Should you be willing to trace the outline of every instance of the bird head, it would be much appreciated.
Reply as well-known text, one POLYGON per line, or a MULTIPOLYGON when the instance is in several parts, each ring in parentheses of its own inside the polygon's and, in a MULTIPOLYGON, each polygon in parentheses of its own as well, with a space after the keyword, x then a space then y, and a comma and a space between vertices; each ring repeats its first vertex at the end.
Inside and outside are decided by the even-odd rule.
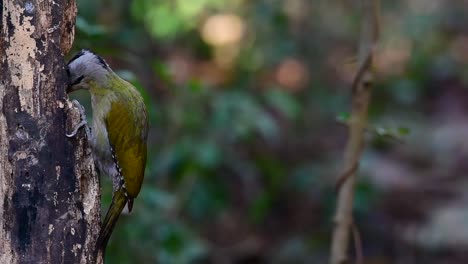
POLYGON ((83 89, 89 89, 90 84, 93 82, 99 87, 105 88, 106 81, 111 71, 107 63, 99 56, 88 50, 82 50, 77 54, 68 62, 67 67, 67 72, 69 79, 69 85, 66 92, 72 92, 76 90, 83 89))

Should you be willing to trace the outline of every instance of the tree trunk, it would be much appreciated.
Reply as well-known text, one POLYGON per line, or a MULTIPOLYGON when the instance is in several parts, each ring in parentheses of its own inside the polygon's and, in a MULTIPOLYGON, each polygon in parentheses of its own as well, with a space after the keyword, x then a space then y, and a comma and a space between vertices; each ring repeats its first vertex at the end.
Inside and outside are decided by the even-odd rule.
POLYGON ((99 182, 95 172, 90 150, 84 132, 80 131, 76 137, 69 139, 65 135, 80 119, 79 113, 68 100, 65 90, 67 80, 63 57, 70 49, 74 35, 74 24, 76 13, 76 5, 74 0, 2 0, 0 7, 2 20, 0 24, 0 263, 102 263, 102 259, 94 257, 94 248, 99 229, 100 219, 100 199, 99 182))

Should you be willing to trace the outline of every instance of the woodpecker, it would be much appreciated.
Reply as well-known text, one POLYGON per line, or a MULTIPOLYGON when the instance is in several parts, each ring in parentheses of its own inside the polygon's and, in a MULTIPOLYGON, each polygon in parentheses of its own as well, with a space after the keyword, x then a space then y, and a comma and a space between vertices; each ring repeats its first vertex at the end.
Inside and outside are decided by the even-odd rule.
MULTIPOLYGON (((68 93, 81 89, 90 91, 93 117, 91 131, 88 136, 96 165, 100 175, 103 174, 111 177, 113 185, 113 194, 112 201, 101 227, 95 250, 105 249, 117 221, 126 204, 130 212, 132 210, 133 202, 139 193, 142 185, 147 155, 147 144, 148 122, 147 113, 143 98, 133 85, 119 77, 109 66, 103 58, 88 50, 82 50, 68 62, 67 68, 70 84, 67 89, 68 93)), ((72 133, 66 136, 73 137, 79 128, 77 127, 72 133)), ((86 123, 84 118, 80 126, 86 123)))

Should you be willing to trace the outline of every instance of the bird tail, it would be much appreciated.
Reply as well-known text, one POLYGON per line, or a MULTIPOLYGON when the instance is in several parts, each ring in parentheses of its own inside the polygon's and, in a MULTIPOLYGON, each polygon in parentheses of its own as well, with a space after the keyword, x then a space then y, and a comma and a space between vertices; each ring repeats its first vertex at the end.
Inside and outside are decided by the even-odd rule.
POLYGON ((110 237, 120 215, 128 200, 128 199, 123 188, 121 188, 115 192, 114 191, 112 202, 109 208, 104 221, 102 225, 96 245, 96 249, 98 252, 101 248, 103 252, 104 252, 110 237))

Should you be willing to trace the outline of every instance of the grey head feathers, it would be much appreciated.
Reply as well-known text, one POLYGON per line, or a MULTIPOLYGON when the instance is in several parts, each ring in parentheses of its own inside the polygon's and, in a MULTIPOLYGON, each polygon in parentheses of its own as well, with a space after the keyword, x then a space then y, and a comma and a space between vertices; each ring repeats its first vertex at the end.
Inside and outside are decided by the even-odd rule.
POLYGON ((67 69, 67 73, 69 77, 70 81, 70 86, 69 90, 73 91, 79 89, 88 89, 89 82, 93 81, 100 84, 101 88, 105 86, 105 82, 107 77, 112 71, 102 57, 99 56, 88 50, 82 50, 77 54, 68 62, 67 69))

